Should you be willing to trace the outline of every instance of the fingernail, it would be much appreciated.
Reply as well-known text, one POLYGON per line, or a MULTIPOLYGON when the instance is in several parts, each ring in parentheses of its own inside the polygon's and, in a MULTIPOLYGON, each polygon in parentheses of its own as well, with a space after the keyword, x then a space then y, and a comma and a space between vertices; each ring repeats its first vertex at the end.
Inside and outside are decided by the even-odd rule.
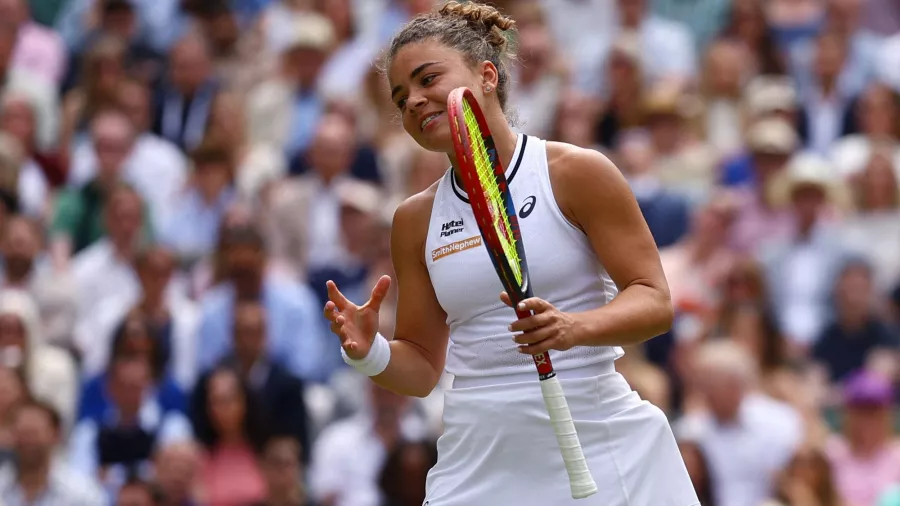
POLYGON ((508 331, 511 331, 509 332, 513 331, 512 324, 511 324, 509 325, 508 326, 508 331))
POLYGON ((519 310, 523 310, 527 307, 526 306, 524 302, 520 302, 517 306, 517 307, 519 310))

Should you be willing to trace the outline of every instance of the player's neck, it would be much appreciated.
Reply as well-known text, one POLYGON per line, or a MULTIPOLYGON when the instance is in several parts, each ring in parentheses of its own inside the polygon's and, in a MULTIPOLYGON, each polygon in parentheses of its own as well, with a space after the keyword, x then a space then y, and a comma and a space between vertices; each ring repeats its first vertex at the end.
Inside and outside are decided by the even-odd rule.
MULTIPOLYGON (((505 117, 501 117, 501 122, 495 121, 494 117, 488 117, 488 126, 491 130, 494 143, 499 155, 501 163, 505 170, 508 170, 512 161, 518 141, 518 136, 509 125, 505 117)), ((450 162, 453 170, 453 176, 457 183, 461 188, 466 189, 460 174, 455 153, 450 152, 448 156, 450 162)))

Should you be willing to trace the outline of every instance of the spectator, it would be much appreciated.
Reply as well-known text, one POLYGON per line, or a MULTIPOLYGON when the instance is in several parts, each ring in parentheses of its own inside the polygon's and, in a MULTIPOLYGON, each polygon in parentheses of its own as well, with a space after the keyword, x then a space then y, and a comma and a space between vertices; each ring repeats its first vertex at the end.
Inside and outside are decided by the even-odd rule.
MULTIPOLYGON (((134 186, 148 204, 155 230, 165 225, 172 213, 172 208, 179 203, 181 194, 188 178, 187 158, 175 144, 151 132, 151 92, 145 84, 134 79, 122 79, 113 91, 116 104, 129 118, 135 133, 133 143, 122 164, 120 171, 122 180, 134 186)), ((67 182, 70 187, 82 187, 97 176, 99 146, 86 139, 74 145, 67 182)))
POLYGON ((726 241, 730 225, 734 218, 735 202, 728 194, 722 194, 713 198, 710 203, 695 212, 690 233, 675 244, 661 249, 660 254, 661 260, 670 288, 673 305, 677 311, 710 311, 718 304, 719 290, 737 260, 733 252, 727 248, 726 241))
POLYGON ((262 457, 262 466, 267 487, 267 495, 266 499, 254 506, 308 506, 309 504, 305 488, 302 483, 303 466, 301 456, 302 450, 296 439, 288 437, 277 437, 269 440, 265 447, 262 457))
POLYGON ((834 141, 843 136, 857 133, 858 127, 853 112, 858 94, 861 90, 850 85, 841 76, 848 63, 848 40, 835 32, 824 32, 817 37, 812 77, 806 88, 801 88, 801 100, 802 106, 798 130, 801 139, 808 149, 824 154, 834 141))
POLYGON ((863 371, 853 375, 844 383, 843 398, 845 415, 843 435, 836 435, 830 440, 826 449, 829 460, 834 470, 835 485, 847 504, 872 505, 890 485, 900 481, 900 445, 891 434, 894 418, 891 407, 894 397, 890 382, 875 373, 863 371))
POLYGON ((900 341, 887 324, 872 308, 873 282, 871 269, 865 261, 851 260, 844 265, 835 281, 833 295, 835 320, 828 325, 817 340, 811 355, 826 366, 831 380, 837 382, 845 381, 849 374, 863 367, 871 354, 881 349, 896 350, 900 345, 900 341))
POLYGON ((340 182, 348 177, 352 161, 353 131, 350 124, 341 116, 333 114, 324 118, 318 126, 309 154, 312 169, 310 173, 299 177, 275 189, 272 196, 271 225, 269 240, 273 247, 273 255, 292 265, 300 272, 343 266, 347 256, 341 240, 339 227, 340 211, 336 190, 340 182))
POLYGON ((165 366, 159 372, 163 372, 174 380, 183 392, 191 391, 197 374, 196 361, 195 337, 199 324, 199 313, 195 302, 188 299, 187 295, 180 290, 173 278, 176 268, 175 257, 167 250, 160 247, 152 247, 139 253, 135 261, 135 269, 141 284, 142 298, 133 304, 133 310, 139 312, 147 321, 151 330, 163 352, 165 366))
POLYGON ((113 375, 117 363, 138 357, 147 362, 151 367, 148 389, 140 409, 163 415, 170 413, 185 413, 187 409, 187 399, 184 392, 167 371, 167 350, 159 335, 154 335, 151 323, 144 315, 136 311, 128 314, 115 331, 107 353, 108 360, 103 363, 103 369, 95 376, 89 376, 82 392, 78 415, 79 420, 90 420, 100 425, 114 416, 117 411, 113 375))
POLYGON ((527 133, 545 139, 550 136, 563 90, 567 83, 567 74, 556 54, 557 50, 539 2, 532 0, 518 3, 515 15, 519 28, 518 63, 512 70, 510 101, 517 104, 519 120, 527 133))
POLYGON ((14 441, 17 457, 14 465, 8 465, 0 469, 0 499, 8 506, 24 506, 34 504, 37 498, 50 504, 64 504, 74 506, 103 506, 109 504, 107 498, 93 478, 72 470, 65 463, 55 456, 56 447, 63 442, 63 427, 61 419, 52 406, 31 400, 17 410, 14 419, 14 441))
POLYGON ((232 345, 234 309, 239 301, 260 301, 267 311, 267 353, 272 359, 281 363, 302 380, 318 379, 320 375, 318 362, 323 338, 319 333, 318 319, 320 315, 315 297, 309 288, 292 280, 279 278, 266 271, 266 252, 261 235, 252 227, 239 225, 227 229, 221 241, 222 248, 217 274, 218 283, 203 296, 200 302, 202 314, 197 347, 198 368, 201 373, 211 368, 230 352, 232 345))
POLYGON ((750 158, 743 176, 733 173, 727 177, 741 187, 738 193, 738 207, 733 225, 731 229, 730 246, 741 253, 754 254, 759 253, 763 244, 784 237, 790 233, 792 221, 789 213, 774 202, 769 190, 783 175, 796 145, 797 137, 790 126, 781 119, 770 118, 760 121, 752 126, 747 134, 747 143, 750 150, 750 158))
POLYGON ((783 506, 805 504, 814 504, 822 506, 842 506, 844 503, 834 484, 832 467, 823 451, 815 447, 806 447, 799 450, 793 457, 779 479, 774 499, 765 503, 763 506, 783 506))
POLYGON ((128 0, 101 0, 93 5, 91 16, 91 25, 81 44, 70 54, 72 65, 62 89, 68 89, 81 78, 76 71, 80 69, 86 48, 90 48, 94 42, 108 36, 118 38, 126 47, 126 66, 130 73, 145 82, 154 82, 159 78, 162 70, 161 53, 142 38, 139 17, 142 13, 136 11, 136 4, 128 0))
MULTIPOLYGON (((820 33, 829 32, 838 36, 846 42, 847 59, 840 71, 839 81, 844 92, 851 96, 855 96, 861 93, 873 75, 875 59, 880 37, 862 26, 863 2, 856 0, 827 0, 819 3, 825 6, 826 11, 818 29, 820 33)), ((802 88, 813 84, 816 64, 817 42, 814 38, 803 38, 789 47, 792 72, 802 88)))
POLYGON ((722 39, 714 42, 708 50, 700 87, 705 107, 704 136, 720 157, 730 156, 738 152, 743 145, 743 121, 741 107, 742 91, 751 74, 742 65, 747 59, 746 48, 736 41, 728 39, 722 39))
POLYGON ((126 48, 122 41, 112 36, 102 36, 90 45, 90 49, 81 63, 81 77, 79 85, 64 94, 62 106, 62 120, 60 130, 60 144, 63 149, 68 149, 82 138, 84 132, 88 130, 95 116, 101 111, 115 106, 116 88, 124 77, 126 48))
POLYGON ((401 442, 395 445, 387 457, 381 470, 379 482, 384 499, 380 504, 384 506, 420 506, 426 499, 425 480, 428 472, 437 462, 437 449, 434 443, 429 441, 413 442, 401 442))
POLYGON ((177 288, 172 280, 175 267, 173 257, 167 250, 157 247, 151 247, 136 253, 132 271, 139 283, 138 289, 97 304, 94 312, 84 325, 80 326, 77 330, 82 349, 82 368, 85 376, 90 377, 104 371, 110 360, 109 349, 115 348, 116 336, 135 322, 139 323, 140 334, 152 339, 160 354, 154 362, 157 376, 164 375, 174 389, 187 391, 192 387, 196 372, 196 360, 193 340, 199 321, 196 304, 177 288))
POLYGON ((861 172, 851 176, 848 186, 854 197, 856 214, 844 220, 839 231, 842 242, 848 250, 866 259, 872 264, 874 280, 878 291, 884 293, 891 289, 893 283, 900 278, 900 244, 894 238, 900 236, 900 176, 892 166, 891 152, 887 149, 877 147, 861 172))
POLYGON ((789 200, 789 227, 786 235, 772 238, 761 250, 769 277, 769 284, 780 324, 793 346, 811 347, 827 320, 829 285, 840 265, 845 249, 838 243, 837 235, 828 224, 829 216, 841 201, 838 188, 833 184, 832 167, 822 159, 811 155, 797 155, 790 163, 782 179, 769 188, 775 206, 780 208, 789 200))
POLYGON ((57 33, 33 20, 26 0, 1 0, 0 5, 0 19, 8 20, 18 26, 18 37, 12 59, 12 67, 24 69, 43 79, 52 85, 58 85, 62 80, 67 64, 67 58, 66 49, 61 38, 57 33))
POLYGON ((184 415, 173 410, 163 411, 157 403, 150 399, 153 371, 152 366, 146 356, 120 355, 112 361, 106 386, 109 394, 109 406, 99 419, 85 418, 76 425, 70 440, 70 460, 75 469, 99 479, 113 496, 125 483, 129 475, 150 476, 150 459, 156 446, 192 438, 190 422, 184 415))
POLYGON ((709 460, 713 493, 716 503, 732 506, 756 506, 767 497, 773 485, 773 475, 786 464, 802 441, 803 434, 799 416, 793 409, 756 391, 758 373, 755 363, 738 345, 725 341, 705 345, 698 353, 695 372, 708 407, 707 412, 688 415, 681 423, 698 425, 698 443, 709 460), (756 448, 766 448, 766 452, 757 452, 756 448))
POLYGON ((255 456, 262 450, 266 437, 267 431, 260 407, 260 401, 235 370, 220 368, 212 371, 200 380, 194 394, 191 411, 196 434, 206 450, 202 473, 204 502, 212 506, 235 506, 262 501, 265 495, 265 482, 255 456))
POLYGON ((18 169, 16 194, 22 213, 41 220, 46 219, 49 212, 50 182, 44 168, 37 160, 40 156, 36 153, 35 112, 29 97, 21 93, 6 93, 0 102, 0 131, 8 133, 16 139, 23 151, 24 161, 18 169))
POLYGON ((224 362, 235 369, 261 403, 267 419, 270 420, 269 429, 275 434, 293 437, 304 451, 303 460, 308 463, 309 433, 304 394, 304 384, 281 365, 273 362, 266 355, 266 318, 265 309, 257 302, 240 302, 235 309, 234 336, 234 354, 224 362))
POLYGON ((606 61, 607 95, 596 127, 595 142, 600 145, 609 148, 619 145, 627 131, 644 125, 644 101, 643 70, 640 41, 635 34, 621 34, 612 46, 606 61))
POLYGON ((81 346, 87 346, 101 332, 109 329, 102 326, 101 314, 92 311, 99 306, 119 300, 138 300, 141 288, 132 266, 135 258, 142 245, 141 227, 143 214, 140 198, 134 190, 127 186, 119 184, 108 195, 108 203, 102 211, 108 236, 97 241, 75 256, 71 263, 72 274, 82 300, 79 319, 80 331, 76 331, 76 338, 81 346))
POLYGON ((159 446, 154 456, 154 482, 159 498, 159 506, 198 506, 202 504, 198 500, 200 489, 201 450, 194 442, 181 441, 159 446))
POLYGON ((659 17, 650 12, 647 0, 617 0, 620 28, 624 32, 635 32, 640 38, 645 82, 654 85, 664 81, 689 82, 697 77, 697 68, 693 37, 687 27, 679 23, 659 17))
MULTIPOLYGON (((111 219, 106 204, 111 202, 110 196, 123 194, 122 170, 134 141, 134 132, 126 117, 118 112, 111 111, 98 115, 93 124, 93 143, 98 156, 97 175, 81 188, 69 188, 59 196, 51 226, 51 239, 54 243, 54 259, 58 264, 65 265, 71 255, 75 255, 104 237, 111 219)), ((145 221, 146 233, 151 230, 149 213, 145 214, 139 208, 143 206, 140 196, 133 190, 128 190, 139 203, 138 227, 145 221)))
POLYGON ((11 216, 3 228, 0 237, 0 253, 3 259, 1 277, 4 288, 27 291, 34 299, 40 313, 42 333, 46 342, 74 351, 71 329, 78 306, 78 294, 71 276, 66 273, 54 272, 45 254, 42 250, 44 244, 39 223, 21 216, 11 216))
POLYGON ((378 486, 379 474, 391 450, 402 440, 417 441, 422 439, 422 421, 410 410, 409 399, 384 389, 373 383, 368 383, 368 406, 354 417, 331 424, 319 436, 314 444, 310 474, 311 493, 316 501, 331 506, 380 506, 382 499, 378 486))
POLYGON ((640 206, 642 213, 659 248, 671 247, 683 238, 688 231, 689 223, 690 206, 684 197, 664 187, 660 181, 659 175, 654 170, 656 154, 650 138, 641 131, 634 131, 623 137, 619 145, 619 163, 640 206))
POLYGON ((350 299, 363 304, 370 294, 370 287, 365 286, 374 255, 377 251, 378 230, 376 226, 380 209, 384 204, 383 195, 379 188, 368 183, 348 178, 334 183, 333 190, 339 205, 339 239, 343 252, 341 258, 334 258, 330 265, 320 265, 307 273, 311 284, 315 289, 322 305, 327 301, 326 281, 332 280, 344 287, 341 291, 350 299))
POLYGON ((33 300, 25 293, 12 289, 0 291, 0 346, 5 366, 16 370, 24 377, 32 397, 53 406, 60 419, 61 437, 66 434, 73 423, 78 397, 77 391, 78 381, 76 365, 71 356, 64 351, 46 343, 41 333, 39 315, 33 300))
POLYGON ((696 112, 692 106, 689 98, 683 95, 680 88, 670 84, 664 84, 653 88, 646 97, 643 105, 647 128, 657 157, 654 166, 654 171, 664 187, 686 199, 692 204, 708 200, 716 180, 715 171, 716 156, 709 146, 697 139, 689 127, 689 121, 693 119, 696 112))
MULTIPOLYGON (((252 19, 243 19, 239 2, 235 3, 224 0, 188 1, 193 4, 188 9, 193 15, 202 33, 209 42, 214 73, 221 79, 223 87, 242 97, 246 95, 254 85, 267 77, 271 73, 274 63, 271 52, 266 50, 262 24, 252 19)), ((216 122, 212 121, 209 126, 214 126, 216 122)))
POLYGON ((193 174, 191 185, 179 199, 169 221, 162 228, 160 235, 162 241, 174 250, 183 261, 191 261, 210 253, 217 243, 218 226, 228 208, 235 201, 233 161, 225 145, 211 144, 204 144, 192 152, 193 174))
POLYGON ((860 126, 860 133, 843 136, 835 142, 829 153, 844 178, 860 173, 876 151, 883 149, 887 151, 889 159, 894 171, 900 176, 900 97, 886 86, 875 84, 866 89, 861 96, 854 112, 857 116, 856 121, 860 126))
POLYGON ((293 19, 289 36, 281 50, 281 69, 278 75, 262 83, 253 90, 248 99, 248 123, 249 135, 252 143, 270 143, 283 149, 286 156, 289 160, 305 153, 312 141, 325 107, 324 100, 318 88, 318 76, 335 41, 334 28, 329 20, 322 16, 309 14, 293 19))
POLYGON ((365 75, 377 57, 377 45, 373 44, 360 33, 358 19, 353 16, 353 0, 334 0, 319 3, 318 9, 331 23, 334 33, 333 49, 319 72, 319 86, 325 96, 329 98, 355 99, 361 92, 365 75))
POLYGON ((57 146, 57 131, 59 120, 59 115, 57 95, 51 84, 40 77, 20 68, 14 67, 12 60, 19 33, 19 27, 15 25, 13 21, 3 17, 0 23, 0 84, 0 97, 10 92, 17 92, 28 96, 35 109, 37 121, 36 135, 38 152, 50 151, 57 146))
POLYGON ((765 5, 755 0, 734 0, 731 6, 730 15, 722 34, 726 37, 735 39, 744 46, 747 51, 749 70, 753 75, 775 75, 784 74, 786 70, 786 61, 780 53, 773 28, 768 23, 765 5))
POLYGON ((220 89, 220 85, 213 72, 209 43, 200 34, 192 32, 186 35, 175 44, 170 52, 168 72, 164 81, 157 90, 154 106, 153 132, 175 144, 185 151, 191 151, 201 143, 209 126, 209 118, 214 100, 220 89))
MULTIPOLYGON (((137 0, 133 4, 138 24, 137 37, 156 51, 164 51, 184 28, 184 20, 179 11, 179 3, 175 0, 137 0)), ((64 39, 70 51, 78 53, 83 48, 88 36, 98 24, 106 0, 72 0, 59 12, 55 27, 64 39)))

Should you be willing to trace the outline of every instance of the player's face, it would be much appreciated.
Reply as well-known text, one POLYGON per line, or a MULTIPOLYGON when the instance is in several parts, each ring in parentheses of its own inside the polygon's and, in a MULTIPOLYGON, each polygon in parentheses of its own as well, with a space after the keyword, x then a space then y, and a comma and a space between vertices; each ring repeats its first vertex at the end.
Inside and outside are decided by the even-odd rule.
POLYGON ((418 144, 428 150, 449 153, 453 151, 447 112, 447 97, 453 89, 463 86, 468 87, 480 101, 484 77, 466 61, 463 53, 435 41, 424 41, 406 45, 398 51, 391 62, 388 75, 392 101, 400 112, 404 128, 418 144))

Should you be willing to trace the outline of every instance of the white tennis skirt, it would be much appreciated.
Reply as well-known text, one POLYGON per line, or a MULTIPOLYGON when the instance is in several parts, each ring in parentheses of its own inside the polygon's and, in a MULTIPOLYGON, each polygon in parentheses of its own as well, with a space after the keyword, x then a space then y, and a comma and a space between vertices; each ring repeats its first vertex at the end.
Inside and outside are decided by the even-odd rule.
POLYGON ((558 372, 590 470, 600 490, 586 499, 572 499, 567 475, 543 399, 536 373, 516 377, 514 382, 487 384, 480 378, 457 378, 452 389, 446 392, 443 415, 444 431, 438 442, 439 463, 428 473, 426 506, 694 506, 699 504, 667 419, 661 410, 640 398, 615 370, 612 361, 576 370, 558 372))

